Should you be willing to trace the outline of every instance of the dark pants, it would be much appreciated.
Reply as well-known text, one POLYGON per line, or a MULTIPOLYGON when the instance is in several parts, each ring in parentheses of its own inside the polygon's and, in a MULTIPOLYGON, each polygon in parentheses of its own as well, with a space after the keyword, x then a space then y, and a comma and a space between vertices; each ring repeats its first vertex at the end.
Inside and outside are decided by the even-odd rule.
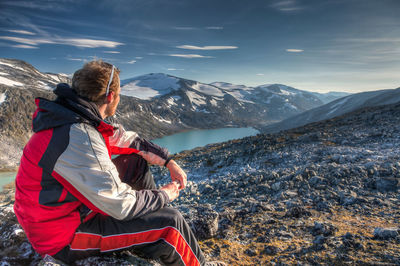
MULTIPOLYGON (((75 248, 72 250, 70 245, 66 247, 55 255, 55 258, 68 263, 91 256, 97 256, 102 253, 120 250, 127 249, 143 257, 159 259, 166 265, 203 265, 205 261, 202 253, 195 237, 180 212, 175 209, 169 207, 165 207, 157 211, 143 216, 139 218, 126 221, 117 220, 109 216, 97 214, 92 218, 80 225, 77 230, 73 241, 74 247, 79 246, 79 249, 75 248)), ((135 190, 148 189, 156 189, 155 183, 146 161, 139 155, 133 154, 131 155, 122 155, 115 159, 113 161, 117 168, 122 181, 132 186, 135 190)))

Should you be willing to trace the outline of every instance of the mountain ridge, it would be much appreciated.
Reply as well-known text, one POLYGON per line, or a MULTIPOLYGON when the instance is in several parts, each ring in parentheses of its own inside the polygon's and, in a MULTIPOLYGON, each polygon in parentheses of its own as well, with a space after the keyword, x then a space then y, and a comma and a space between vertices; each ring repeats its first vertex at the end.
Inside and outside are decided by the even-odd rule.
POLYGON ((298 127, 307 124, 333 118, 356 110, 362 108, 396 103, 400 101, 400 86, 399 88, 364 92, 354 94, 335 100, 326 104, 306 111, 302 113, 288 118, 276 123, 263 127, 261 132, 270 133, 274 133, 280 131, 298 127))

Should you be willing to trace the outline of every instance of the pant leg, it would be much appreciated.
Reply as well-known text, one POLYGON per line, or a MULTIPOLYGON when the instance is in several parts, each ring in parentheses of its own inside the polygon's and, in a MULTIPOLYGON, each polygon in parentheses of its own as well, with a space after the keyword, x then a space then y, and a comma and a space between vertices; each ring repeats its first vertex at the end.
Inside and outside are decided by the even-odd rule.
POLYGON ((148 189, 157 189, 155 184, 154 179, 149 169, 147 161, 143 159, 144 158, 137 154, 130 154, 128 155, 121 155, 116 158, 112 160, 116 167, 118 171, 120 179, 124 182, 130 185, 133 189, 137 190, 148 189))
POLYGON ((92 219, 82 224, 77 230, 72 243, 54 256, 57 259, 70 263, 78 259, 124 249, 129 249, 136 253, 148 258, 159 259, 166 265, 203 265, 205 260, 195 237, 180 212, 175 209, 169 207, 165 207, 155 212, 136 219, 125 221, 120 221, 108 216, 98 214, 92 219))

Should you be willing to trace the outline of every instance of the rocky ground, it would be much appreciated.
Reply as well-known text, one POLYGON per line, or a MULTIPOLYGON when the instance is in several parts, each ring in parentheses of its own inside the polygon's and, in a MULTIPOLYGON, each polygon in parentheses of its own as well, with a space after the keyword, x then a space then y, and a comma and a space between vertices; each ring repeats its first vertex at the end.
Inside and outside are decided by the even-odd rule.
MULTIPOLYGON (((191 225, 206 255, 213 260, 222 260, 232 265, 345 265, 400 265, 400 196, 399 192, 400 174, 400 104, 366 109, 333 119, 272 135, 261 135, 208 146, 176 155, 177 160, 188 173, 189 185, 172 205, 180 209, 191 225)), ((29 245, 12 212, 12 189, 2 193, 0 219, 0 265, 25 265, 38 263, 39 259, 29 245)), ((81 265, 107 265, 111 264, 132 265, 155 265, 155 262, 141 261, 127 252, 113 257, 93 258, 77 263, 81 265)), ((159 185, 170 181, 167 172, 157 167, 152 167, 159 185)))

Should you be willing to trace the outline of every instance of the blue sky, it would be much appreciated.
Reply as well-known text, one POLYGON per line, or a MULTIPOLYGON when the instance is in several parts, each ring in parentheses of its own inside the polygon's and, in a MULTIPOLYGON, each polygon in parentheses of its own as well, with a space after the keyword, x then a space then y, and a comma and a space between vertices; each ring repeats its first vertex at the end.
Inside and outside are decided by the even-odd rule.
POLYGON ((263 84, 280 83, 300 89, 319 92, 336 91, 356 92, 400 87, 400 0, 190 0, 104 0, 92 1, 84 0, 34 1, 0 0, 0 57, 22 59, 32 64, 41 71, 70 74, 82 66, 84 62, 99 58, 114 64, 122 70, 121 79, 129 78, 143 74, 160 72, 208 83, 218 81, 254 86, 263 84))

